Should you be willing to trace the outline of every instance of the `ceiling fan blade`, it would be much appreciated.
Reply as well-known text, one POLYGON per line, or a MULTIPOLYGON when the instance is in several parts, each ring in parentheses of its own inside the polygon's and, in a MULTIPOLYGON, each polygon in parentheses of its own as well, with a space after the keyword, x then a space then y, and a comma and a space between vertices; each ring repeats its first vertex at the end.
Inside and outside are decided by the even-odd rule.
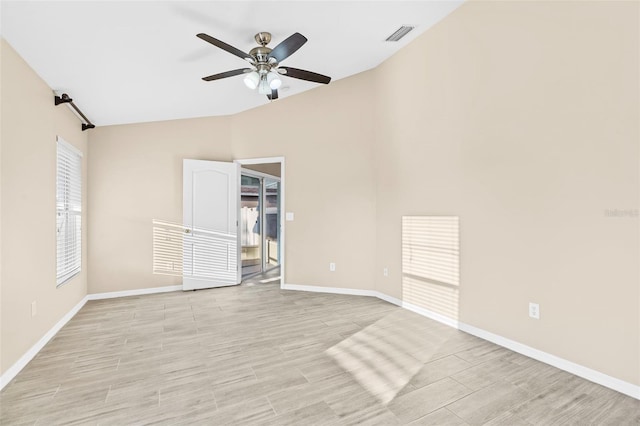
POLYGON ((290 77, 304 80, 318 83, 327 84, 331 81, 331 77, 308 71, 300 69, 289 67, 279 67, 277 71, 284 70, 285 72, 283 75, 290 77))
POLYGON ((307 38, 299 33, 294 33, 275 47, 268 56, 269 58, 273 58, 280 62, 287 58, 299 49, 303 45, 307 42, 307 38))
POLYGON ((253 63, 256 62, 254 58, 248 54, 230 45, 201 32, 200 34, 197 34, 197 37, 212 44, 217 47, 222 49, 234 55, 253 63))
POLYGON ((211 81, 243 74, 247 72, 250 72, 252 70, 249 68, 246 68, 242 69, 238 69, 225 72, 208 76, 201 78, 205 81, 211 81))
POLYGON ((274 100, 278 99, 278 93, 277 89, 272 89, 272 93, 271 94, 267 94, 267 98, 270 100, 274 100))

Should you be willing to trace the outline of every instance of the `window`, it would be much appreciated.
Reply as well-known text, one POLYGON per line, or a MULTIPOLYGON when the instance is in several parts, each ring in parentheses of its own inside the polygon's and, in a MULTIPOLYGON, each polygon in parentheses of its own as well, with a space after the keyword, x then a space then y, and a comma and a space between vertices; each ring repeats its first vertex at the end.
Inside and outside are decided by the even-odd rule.
POLYGON ((81 271, 82 245, 81 219, 82 215, 82 153, 58 136, 57 141, 57 162, 56 195, 57 237, 57 286, 61 285, 81 271))

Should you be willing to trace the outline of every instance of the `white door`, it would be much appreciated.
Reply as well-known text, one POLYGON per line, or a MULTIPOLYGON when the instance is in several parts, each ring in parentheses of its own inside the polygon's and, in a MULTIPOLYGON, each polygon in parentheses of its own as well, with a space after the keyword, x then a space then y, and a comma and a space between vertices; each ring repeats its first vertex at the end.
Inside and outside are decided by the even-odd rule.
POLYGON ((232 163, 184 159, 183 164, 183 222, 185 227, 183 269, 183 290, 190 290, 241 284, 240 239, 238 224, 240 173, 239 163, 232 163))

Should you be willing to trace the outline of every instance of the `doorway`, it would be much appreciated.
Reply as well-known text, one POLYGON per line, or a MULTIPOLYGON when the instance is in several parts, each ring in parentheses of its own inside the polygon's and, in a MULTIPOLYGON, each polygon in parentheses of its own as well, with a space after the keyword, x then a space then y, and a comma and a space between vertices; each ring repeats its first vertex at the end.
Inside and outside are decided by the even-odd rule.
POLYGON ((277 274, 284 283, 285 269, 285 235, 284 218, 285 194, 284 157, 238 160, 227 162, 183 159, 183 223, 158 222, 154 220, 154 272, 183 276, 183 290, 191 290, 241 284, 243 278, 241 209, 242 167, 246 168, 245 193, 253 196, 252 204, 246 196, 247 207, 253 207, 253 221, 244 225, 247 231, 251 225, 252 240, 246 236, 245 245, 253 245, 245 254, 246 274, 270 273, 270 283, 277 274))
POLYGON ((282 199, 281 162, 249 163, 244 162, 257 160, 238 160, 241 164, 240 206, 239 225, 241 237, 241 267, 243 280, 256 275, 275 271, 279 273, 282 262, 282 199))

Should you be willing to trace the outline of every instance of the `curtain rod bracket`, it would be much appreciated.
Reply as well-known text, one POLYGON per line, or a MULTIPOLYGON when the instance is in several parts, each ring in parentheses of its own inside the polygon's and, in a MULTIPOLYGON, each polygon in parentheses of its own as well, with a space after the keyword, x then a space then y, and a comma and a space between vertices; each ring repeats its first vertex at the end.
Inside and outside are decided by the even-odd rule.
POLYGON ((73 98, 72 100, 67 94, 63 94, 62 96, 54 96, 54 101, 56 106, 63 103, 69 103, 73 102, 73 98))
POLYGON ((85 123, 82 123, 82 131, 95 128, 95 125, 91 123, 83 113, 79 109, 73 102, 73 99, 69 97, 65 92, 60 96, 54 95, 54 101, 56 106, 64 103, 68 103, 78 115, 85 123))

